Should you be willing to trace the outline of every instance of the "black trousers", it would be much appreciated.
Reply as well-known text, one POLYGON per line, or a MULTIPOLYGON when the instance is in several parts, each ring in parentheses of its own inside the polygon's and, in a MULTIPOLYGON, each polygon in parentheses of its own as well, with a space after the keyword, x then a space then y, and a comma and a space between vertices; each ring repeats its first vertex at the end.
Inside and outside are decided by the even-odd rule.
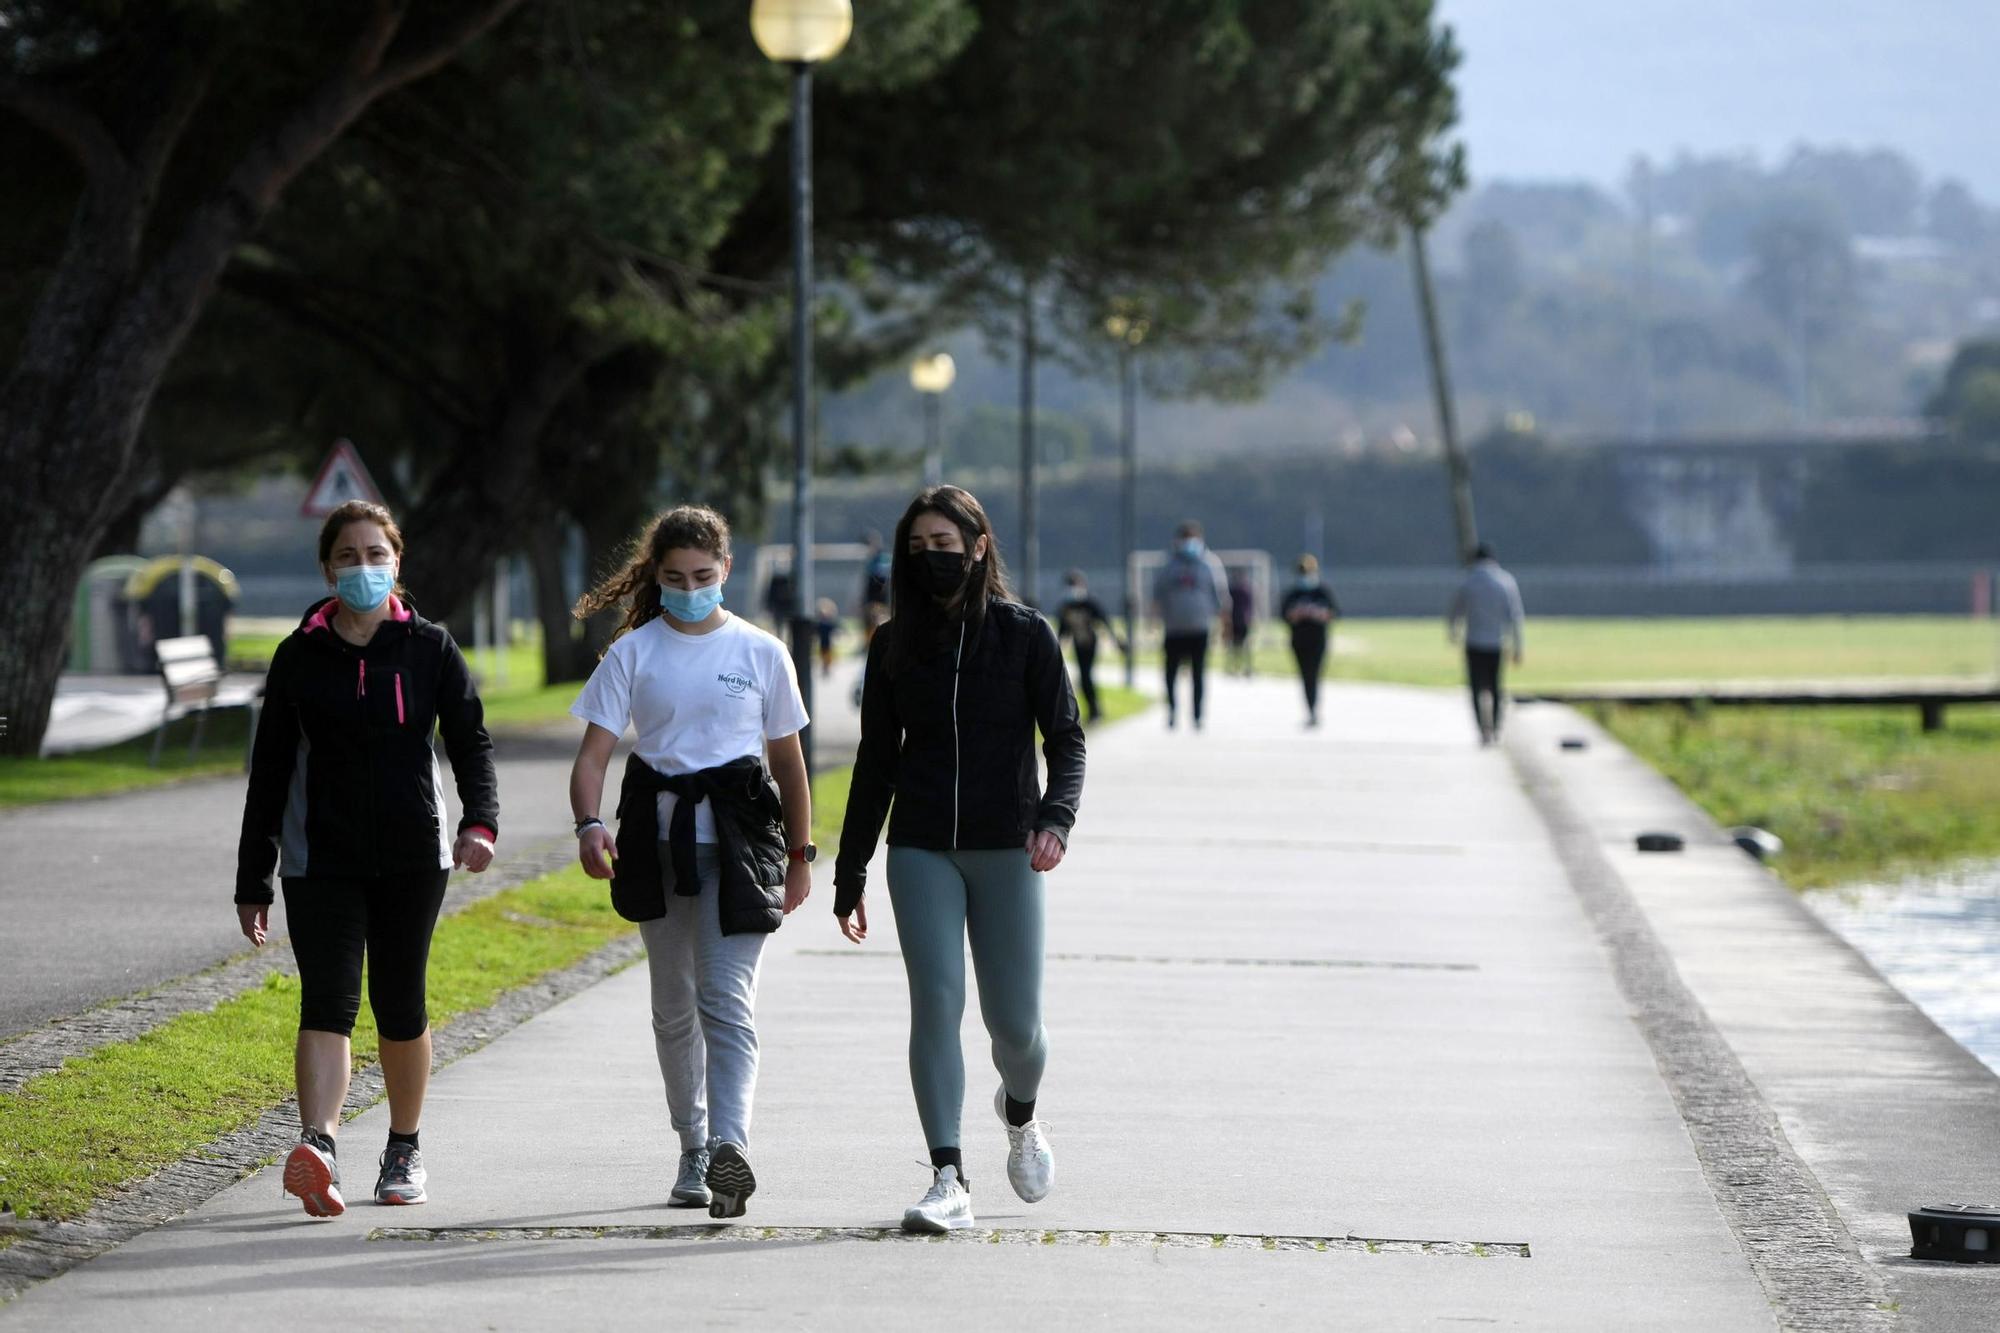
POLYGON ((421 1037, 427 1028, 426 981, 429 946, 445 893, 447 870, 359 878, 289 877, 282 881, 288 928, 301 979, 301 1029, 350 1035, 360 1008, 364 955, 370 1004, 382 1039, 405 1041, 421 1037))
POLYGON ((1290 640, 1302 682, 1309 713, 1316 717, 1320 683, 1328 642, 1327 630, 1322 626, 1302 626, 1294 628, 1290 640))
POLYGON ((1466 660, 1473 707, 1482 735, 1497 734, 1501 725, 1503 706, 1502 675, 1502 650, 1466 647, 1466 660))
POLYGON ((1177 710, 1176 692, 1178 676, 1184 664, 1190 671, 1192 715, 1198 724, 1203 715, 1205 671, 1210 635, 1205 631, 1189 633, 1168 633, 1164 640, 1166 692, 1170 718, 1177 710))
POLYGON ((1078 671, 1079 689, 1086 705, 1088 718, 1093 721, 1100 719, 1102 711, 1094 679, 1094 668, 1098 652, 1098 644, 1094 638, 1089 640, 1077 639, 1074 643, 1078 671))

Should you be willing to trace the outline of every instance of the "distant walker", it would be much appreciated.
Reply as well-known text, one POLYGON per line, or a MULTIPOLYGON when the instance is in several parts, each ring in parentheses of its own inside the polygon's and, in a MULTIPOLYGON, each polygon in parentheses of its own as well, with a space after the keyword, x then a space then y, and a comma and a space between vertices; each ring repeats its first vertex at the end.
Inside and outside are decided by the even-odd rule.
POLYGON ((1454 644, 1463 639, 1473 707, 1482 745, 1491 745, 1499 739, 1503 714, 1502 659, 1510 644, 1514 663, 1520 665, 1524 652, 1524 611, 1516 580, 1500 566, 1491 547, 1483 542, 1476 547, 1466 575, 1455 596, 1448 616, 1447 633, 1454 644))

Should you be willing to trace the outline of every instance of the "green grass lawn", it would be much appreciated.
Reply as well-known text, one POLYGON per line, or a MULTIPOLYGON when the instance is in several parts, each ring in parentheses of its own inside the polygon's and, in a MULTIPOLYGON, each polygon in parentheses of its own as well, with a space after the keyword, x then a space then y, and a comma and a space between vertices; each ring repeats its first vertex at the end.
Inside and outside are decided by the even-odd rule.
POLYGON ((155 786, 191 778, 243 772, 249 725, 247 708, 218 709, 208 718, 201 749, 191 757, 188 749, 195 723, 189 718, 170 725, 158 767, 148 765, 152 735, 99 750, 48 758, 0 757, 0 808, 155 786))
MULTIPOLYGON (((2000 626, 1964 617, 1795 617, 1787 618, 1619 619, 1530 618, 1525 665, 1510 669, 1510 688, 1524 692, 1594 684, 1692 680, 1945 676, 1989 680, 2000 674, 2000 626)), ((1463 682, 1463 656, 1446 641, 1442 620, 1364 619, 1337 623, 1329 675, 1338 680, 1453 686, 1463 682)), ((1295 670, 1282 626, 1265 624, 1257 637, 1255 665, 1263 673, 1291 675, 1295 670)), ((1157 650, 1143 655, 1157 663, 1157 650)))
MULTIPOLYGON (((71 1218, 108 1193, 250 1123, 293 1092, 292 1049, 298 1018, 298 981, 272 972, 263 987, 230 1000, 211 1011, 183 1015, 138 1039, 106 1046, 0 1097, 0 1203, 24 1217, 71 1218)), ((502 992, 572 964, 634 928, 613 914, 605 886, 571 869, 510 889, 441 920, 429 961, 429 1011, 435 1025, 492 1003, 502 992)), ((373 1060, 378 1044, 372 1016, 365 1005, 353 1038, 357 1066, 373 1060)))
POLYGON ((1787 846, 1772 866, 1790 885, 1816 887, 1933 870, 1972 857, 2000 855, 2000 707, 1961 707, 1950 710, 1945 731, 1924 734, 1914 709, 1842 708, 1722 708, 1694 714, 1671 708, 1601 708, 1593 711, 1620 740, 1670 778, 1722 825, 1751 824, 1775 832, 1787 846))

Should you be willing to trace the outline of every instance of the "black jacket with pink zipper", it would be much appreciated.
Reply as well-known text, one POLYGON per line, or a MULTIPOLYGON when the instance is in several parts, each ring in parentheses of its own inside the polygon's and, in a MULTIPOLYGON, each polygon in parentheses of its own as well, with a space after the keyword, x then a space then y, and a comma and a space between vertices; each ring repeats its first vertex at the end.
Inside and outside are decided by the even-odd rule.
POLYGON ((329 623, 338 603, 332 597, 315 605, 276 650, 265 684, 263 708, 255 739, 239 849, 235 902, 265 905, 273 900, 272 877, 363 877, 450 868, 455 833, 475 826, 498 832, 497 780, 481 703, 461 652, 444 627, 425 620, 397 598, 368 645, 358 648, 338 636, 329 623), (464 813, 455 830, 445 830, 442 779, 433 746, 433 734, 442 735, 464 813))

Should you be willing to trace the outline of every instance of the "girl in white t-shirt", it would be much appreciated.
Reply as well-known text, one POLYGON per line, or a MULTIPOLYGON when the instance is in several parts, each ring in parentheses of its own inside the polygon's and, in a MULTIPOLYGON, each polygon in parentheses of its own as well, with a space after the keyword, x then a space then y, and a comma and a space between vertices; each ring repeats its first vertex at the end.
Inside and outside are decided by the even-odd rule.
MULTIPOLYGON (((578 616, 622 605, 626 620, 570 712, 588 725, 572 771, 570 788, 581 865, 594 878, 610 879, 617 847, 600 814, 607 763, 628 722, 636 733, 633 756, 652 772, 631 771, 651 786, 688 779, 731 762, 762 758, 780 798, 785 849, 781 913, 789 915, 811 890, 810 790, 798 734, 808 722, 791 660, 779 640, 720 605, 731 566, 728 522, 707 507, 681 506, 660 516, 641 539, 627 567, 581 599, 578 616)), ((746 1154, 759 1048, 753 1015, 762 943, 778 923, 776 874, 769 881, 770 911, 757 885, 732 884, 723 867, 729 839, 708 796, 699 795, 693 818, 677 825, 684 840, 691 827, 694 846, 669 847, 679 797, 669 789, 657 795, 657 836, 664 914, 639 923, 648 956, 656 1050, 681 1154, 672 1201, 723 1217, 740 1216, 756 1183, 746 1154), (696 871, 691 886, 673 868, 677 857, 696 871)), ((621 805, 623 825, 634 829, 632 805, 621 805)))

